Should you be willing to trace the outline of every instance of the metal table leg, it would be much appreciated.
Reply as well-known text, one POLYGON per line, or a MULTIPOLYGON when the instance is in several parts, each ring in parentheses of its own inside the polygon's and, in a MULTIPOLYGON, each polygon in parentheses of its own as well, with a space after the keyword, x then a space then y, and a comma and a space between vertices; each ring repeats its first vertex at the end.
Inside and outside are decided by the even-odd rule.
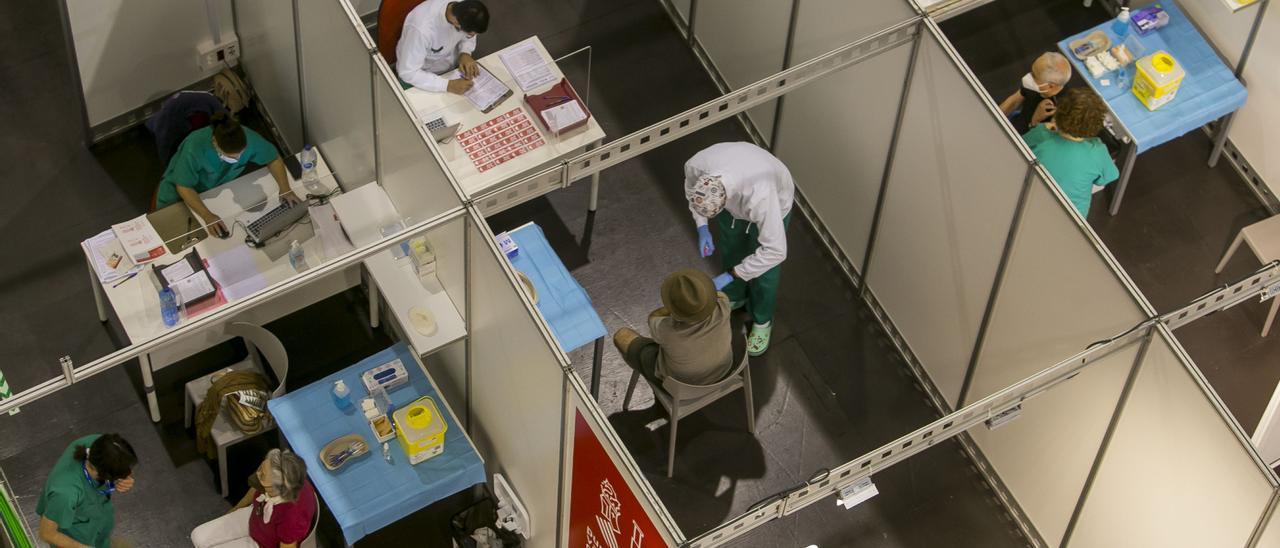
POLYGON ((1137 152, 1136 144, 1132 142, 1128 143, 1124 161, 1121 168, 1116 190, 1113 196, 1109 211, 1112 216, 1116 215, 1120 207, 1124 195, 1126 191, 1134 164, 1136 160, 1137 152))
POLYGON ((598 401, 599 397, 599 386, 601 377, 602 361, 605 337, 600 337, 594 342, 593 362, 590 383, 590 389, 592 397, 598 401))
MULTIPOLYGON (((593 212, 597 211, 599 192, 599 185, 600 179, 599 170, 591 175, 589 206, 588 208, 589 212, 593 212)), ((590 148, 594 148, 598 147, 603 143, 603 139, 602 139, 595 142, 590 148)))
POLYGON ((1218 128, 1214 135, 1214 144, 1207 163, 1208 167, 1215 167, 1220 157, 1231 128, 1235 117, 1235 112, 1222 118, 1219 123, 1218 128))
POLYGON ((153 378, 153 374, 151 362, 149 354, 142 354, 138 356, 139 365, 152 422, 159 423, 161 418, 153 378))
POLYGON ((368 284, 368 289, 369 301, 368 305, 369 311, 369 324, 371 328, 375 329, 379 327, 380 323, 380 297, 379 290, 375 281, 367 269, 365 271, 368 284))
POLYGON ((91 286, 93 293, 99 321, 104 323, 108 320, 106 312, 104 300, 105 296, 104 291, 89 257, 86 253, 85 257, 91 286))

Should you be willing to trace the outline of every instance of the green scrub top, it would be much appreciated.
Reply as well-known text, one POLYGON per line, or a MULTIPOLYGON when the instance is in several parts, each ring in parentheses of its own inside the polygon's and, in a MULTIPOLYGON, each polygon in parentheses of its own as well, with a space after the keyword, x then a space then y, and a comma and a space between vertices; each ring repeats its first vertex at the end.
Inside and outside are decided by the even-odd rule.
POLYGON ((1097 137, 1074 142, 1039 124, 1024 135, 1024 139, 1041 163, 1057 182, 1064 193, 1083 217, 1087 218, 1091 203, 1093 186, 1104 186, 1118 179, 1119 173, 1104 144, 1097 137))
POLYGON ((156 206, 160 208, 181 201, 176 186, 183 186, 201 193, 233 180, 243 172, 248 163, 252 162, 264 166, 279 157, 276 148, 257 133, 248 128, 243 128, 246 139, 246 147, 234 164, 223 161, 214 147, 212 137, 212 126, 195 130, 185 138, 172 158, 162 178, 157 195, 156 206))
POLYGON ((76 446, 88 447, 101 435, 95 434, 75 440, 64 452, 50 472, 44 489, 36 507, 37 514, 58 524, 58 531, 83 544, 103 548, 108 548, 114 524, 114 511, 110 498, 98 491, 106 487, 86 479, 82 461, 75 460, 74 455, 76 446))

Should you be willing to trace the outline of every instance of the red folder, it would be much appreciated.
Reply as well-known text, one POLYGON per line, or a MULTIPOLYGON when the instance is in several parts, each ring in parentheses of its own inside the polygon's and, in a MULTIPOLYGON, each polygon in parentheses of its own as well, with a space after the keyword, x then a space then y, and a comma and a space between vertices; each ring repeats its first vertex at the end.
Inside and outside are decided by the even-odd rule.
POLYGON ((542 111, 558 106, 570 101, 576 102, 586 115, 584 119, 561 129, 560 133, 568 132, 585 125, 592 115, 567 79, 563 78, 546 92, 541 94, 525 96, 525 102, 545 129, 550 133, 556 134, 550 127, 542 111))

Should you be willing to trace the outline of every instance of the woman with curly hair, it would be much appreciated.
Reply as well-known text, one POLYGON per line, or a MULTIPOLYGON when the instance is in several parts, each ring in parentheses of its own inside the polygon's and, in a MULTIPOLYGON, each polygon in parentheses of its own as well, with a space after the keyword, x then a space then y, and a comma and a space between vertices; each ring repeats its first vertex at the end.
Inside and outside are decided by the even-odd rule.
POLYGON ((1064 193, 1083 217, 1087 218, 1095 185, 1101 187, 1117 180, 1119 173, 1105 146, 1097 136, 1102 131, 1106 112, 1106 105, 1098 95, 1089 89, 1073 88, 1063 92, 1057 102, 1057 109, 1051 122, 1036 126, 1024 135, 1024 139, 1041 163, 1057 182, 1064 193))

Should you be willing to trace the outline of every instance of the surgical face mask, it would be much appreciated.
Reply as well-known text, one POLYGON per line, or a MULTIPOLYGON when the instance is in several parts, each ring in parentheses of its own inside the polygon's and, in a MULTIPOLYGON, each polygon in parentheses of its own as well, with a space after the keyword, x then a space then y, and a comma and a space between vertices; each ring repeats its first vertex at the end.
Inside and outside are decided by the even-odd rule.
POLYGON ((229 164, 236 164, 239 159, 234 157, 231 157, 219 152, 218 155, 221 160, 229 164))
POLYGON ((1029 90, 1039 91, 1039 83, 1036 81, 1031 73, 1028 73, 1023 76, 1022 81, 1023 87, 1029 90))

